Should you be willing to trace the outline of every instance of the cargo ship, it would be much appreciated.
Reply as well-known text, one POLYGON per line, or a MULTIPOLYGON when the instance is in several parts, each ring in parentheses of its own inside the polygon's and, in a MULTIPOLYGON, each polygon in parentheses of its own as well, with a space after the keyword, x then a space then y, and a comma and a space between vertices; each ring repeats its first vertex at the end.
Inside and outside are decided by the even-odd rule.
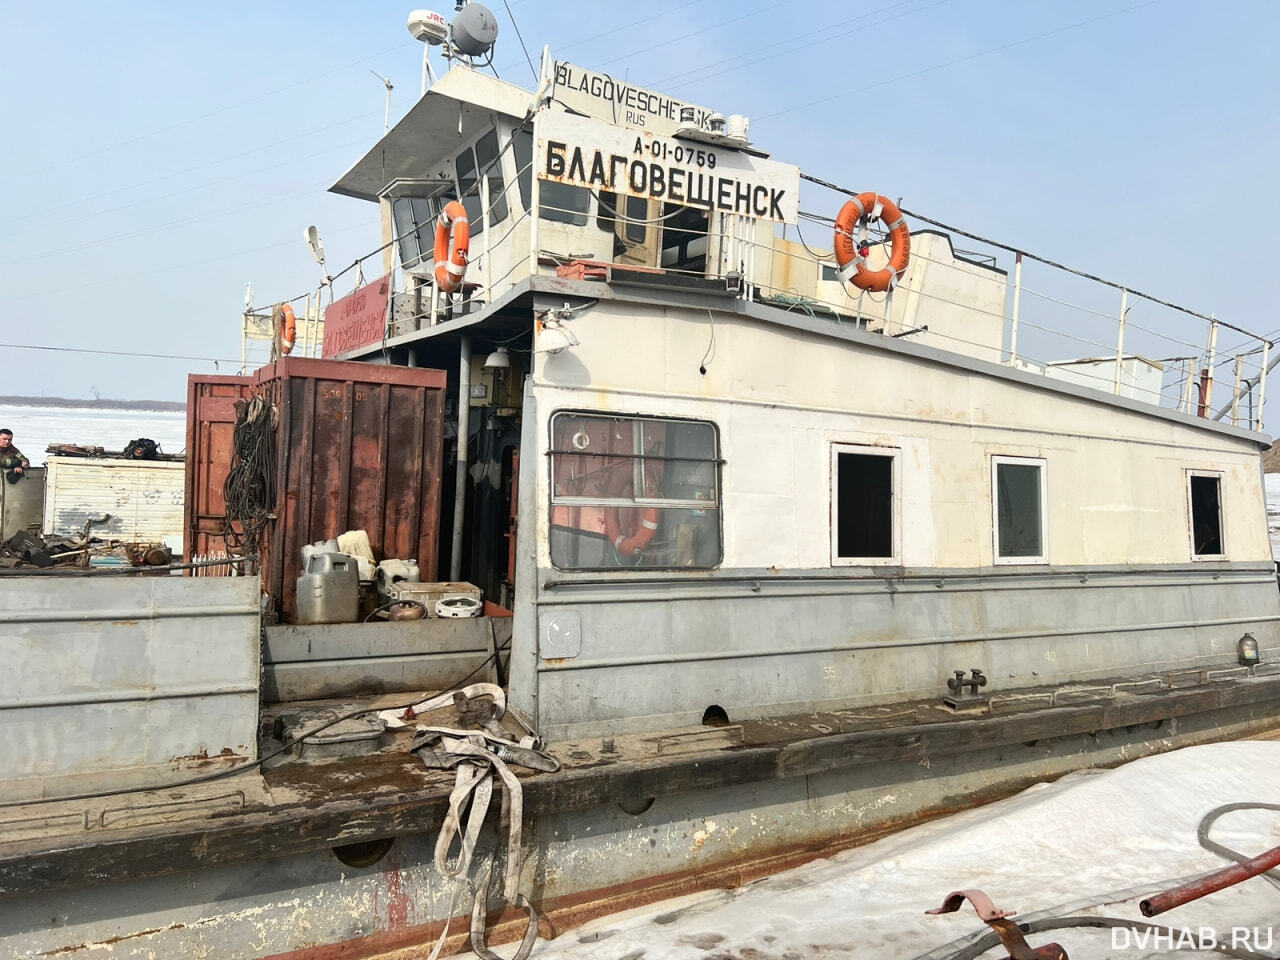
POLYGON ((1052 277, 1085 278, 1042 257, 956 230, 884 193, 910 184, 841 186, 803 172, 751 142, 749 122, 544 55, 534 91, 481 73, 493 18, 473 3, 453 22, 425 13, 409 25, 455 64, 330 189, 381 210, 382 237, 311 301, 250 308, 243 322, 277 341, 277 360, 249 376, 191 378, 188 408, 186 576, 7 577, 0 581, 7 660, 0 818, 0 950, 14 956, 412 957, 471 945, 554 936, 586 919, 652 899, 736 883, 1076 770, 1280 726, 1280 609, 1259 464, 1270 342, 1235 324, 1093 276, 1106 349, 1035 357, 1054 326, 1079 339, 1087 327, 1061 318, 1052 277), (299 623, 303 548, 355 531, 367 536, 371 563, 414 561, 426 617, 408 621, 299 623), (1195 353, 1165 358, 1128 314, 1139 301, 1199 333, 1195 353), (482 776, 501 776, 506 815, 485 817, 477 792, 482 776), (476 600, 461 617, 438 604, 461 591, 476 600))

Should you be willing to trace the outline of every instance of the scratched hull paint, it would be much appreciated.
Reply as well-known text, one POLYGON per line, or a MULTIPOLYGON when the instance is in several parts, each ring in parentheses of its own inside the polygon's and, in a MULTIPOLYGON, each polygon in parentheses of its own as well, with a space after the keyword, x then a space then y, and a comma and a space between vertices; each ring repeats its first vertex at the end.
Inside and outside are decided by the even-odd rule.
MULTIPOLYGON (((906 825, 919 815, 958 809, 977 797, 992 798, 1075 769, 1119 763, 1182 746, 1254 733, 1275 722, 1269 711, 1244 708, 1223 716, 1185 718, 1154 729, 1116 730, 954 756, 932 756, 863 768, 854 776, 840 772, 663 797, 637 816, 612 806, 538 817, 528 827, 522 889, 531 889, 559 932, 585 919, 652 899, 689 892, 751 876, 750 863, 791 851, 791 862, 844 846, 887 827, 906 825)), ((346 867, 327 851, 119 884, 109 882, 0 901, 0 947, 8 957, 72 957, 103 955, 142 960, 284 957, 344 958, 421 956, 420 948, 433 942, 447 913, 451 889, 432 865, 434 836, 402 836, 383 860, 368 869, 346 867)), ((519 938, 518 925, 503 925, 494 940, 519 938)), ((491 830, 480 842, 481 854, 495 848, 491 830)))

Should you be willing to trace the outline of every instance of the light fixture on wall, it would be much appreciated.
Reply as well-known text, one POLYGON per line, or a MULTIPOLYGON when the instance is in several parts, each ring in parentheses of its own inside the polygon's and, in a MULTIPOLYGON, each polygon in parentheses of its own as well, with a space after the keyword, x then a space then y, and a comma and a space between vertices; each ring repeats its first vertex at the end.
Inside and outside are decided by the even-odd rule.
POLYGON ((574 347, 580 344, 578 337, 565 326, 560 316, 555 312, 549 311, 536 321, 535 330, 534 352, 554 355, 569 347, 574 347))

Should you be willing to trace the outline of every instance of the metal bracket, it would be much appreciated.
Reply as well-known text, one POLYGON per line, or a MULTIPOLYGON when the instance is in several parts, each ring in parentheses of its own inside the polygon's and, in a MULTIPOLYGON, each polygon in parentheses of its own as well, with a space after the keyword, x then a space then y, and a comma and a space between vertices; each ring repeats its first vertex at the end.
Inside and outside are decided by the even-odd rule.
POLYGON ((1009 960, 1069 960, 1067 953, 1058 943, 1052 943, 1033 949, 1026 941, 1018 924, 1008 918, 1015 915, 1015 911, 1000 910, 982 890, 973 889, 953 892, 947 895, 941 907, 926 911, 926 914, 936 915, 958 911, 967 899, 973 906, 979 917, 995 931, 1008 953, 1009 960))

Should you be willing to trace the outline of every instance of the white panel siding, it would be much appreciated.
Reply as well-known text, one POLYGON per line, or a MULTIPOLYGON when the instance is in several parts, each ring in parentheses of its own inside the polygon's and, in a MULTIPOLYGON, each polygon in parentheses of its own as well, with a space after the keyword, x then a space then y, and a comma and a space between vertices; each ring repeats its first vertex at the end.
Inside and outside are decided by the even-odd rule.
POLYGON ((92 528, 96 535, 131 541, 157 542, 182 536, 185 466, 183 461, 133 461, 121 459, 96 459, 49 456, 43 526, 44 534, 71 535, 82 533, 86 519, 111 514, 112 520, 106 525, 92 528))

